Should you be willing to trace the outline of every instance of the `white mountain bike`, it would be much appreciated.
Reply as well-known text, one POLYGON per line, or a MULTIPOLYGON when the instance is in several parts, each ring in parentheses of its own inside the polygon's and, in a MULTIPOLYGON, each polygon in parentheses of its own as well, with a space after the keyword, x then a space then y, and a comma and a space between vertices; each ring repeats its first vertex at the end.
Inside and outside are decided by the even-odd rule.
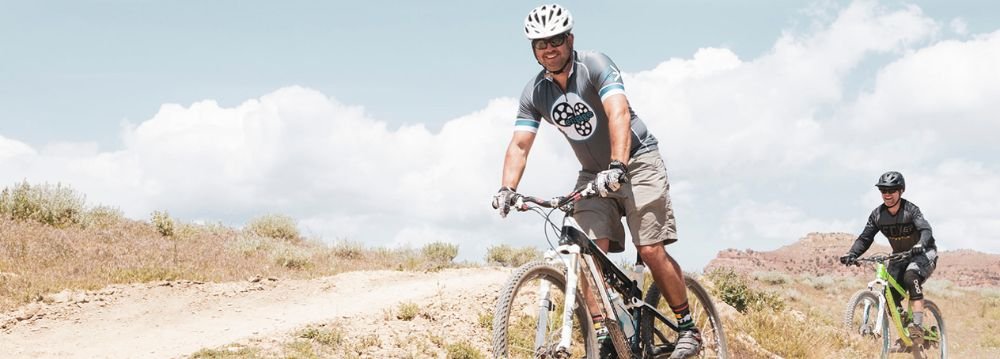
MULTIPOLYGON (((534 197, 520 197, 513 207, 520 211, 535 211, 545 219, 545 235, 551 249, 545 252, 544 260, 524 264, 513 273, 499 295, 493 317, 493 352, 495 357, 560 358, 666 358, 672 353, 678 338, 679 329, 667 304, 655 284, 651 285, 643 298, 643 264, 638 262, 632 278, 614 264, 580 228, 571 215, 574 203, 596 195, 596 185, 590 183, 566 196, 545 200, 534 197), (604 354, 598 346, 589 310, 578 289, 580 279, 588 280, 590 290, 594 291, 609 331, 612 348, 604 354), (561 226, 557 226, 550 218, 557 208, 565 213, 561 226), (549 238, 549 229, 559 233, 557 246, 549 238), (603 280, 599 285, 593 278, 602 278, 603 273, 603 280)), ((702 335, 703 347, 699 354, 700 358, 728 358, 727 345, 721 322, 709 294, 693 277, 684 274, 690 310, 695 325, 702 335)))

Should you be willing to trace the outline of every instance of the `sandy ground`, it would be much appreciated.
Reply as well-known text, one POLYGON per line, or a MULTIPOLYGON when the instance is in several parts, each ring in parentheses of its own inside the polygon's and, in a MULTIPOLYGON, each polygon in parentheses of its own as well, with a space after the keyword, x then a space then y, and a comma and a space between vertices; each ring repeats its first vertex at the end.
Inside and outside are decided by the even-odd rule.
MULTIPOLYGON (((204 348, 214 348, 232 343, 272 341, 308 324, 340 321, 377 324, 387 311, 404 302, 412 302, 427 308, 438 307, 432 316, 462 316, 465 322, 475 322, 476 314, 486 309, 479 304, 463 306, 463 302, 486 299, 489 304, 511 270, 498 268, 448 269, 437 273, 396 272, 392 271, 355 272, 310 280, 283 280, 272 278, 254 278, 246 281, 226 283, 203 283, 184 281, 114 286, 91 292, 62 292, 11 313, 0 314, 0 356, 7 358, 182 358, 204 348)), ((454 328, 465 332, 469 328, 454 328)))

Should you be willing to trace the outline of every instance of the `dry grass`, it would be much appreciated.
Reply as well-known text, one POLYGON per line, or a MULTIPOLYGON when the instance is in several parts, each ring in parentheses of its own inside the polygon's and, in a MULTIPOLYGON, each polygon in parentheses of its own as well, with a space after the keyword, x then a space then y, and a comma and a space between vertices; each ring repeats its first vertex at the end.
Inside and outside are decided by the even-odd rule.
MULTIPOLYGON (((769 358, 771 354, 788 358, 856 358, 876 356, 877 347, 868 342, 847 337, 842 330, 842 314, 847 301, 854 291, 864 288, 866 282, 858 278, 836 277, 790 276, 773 273, 755 273, 745 284, 753 290, 778 294, 785 304, 781 309, 765 306, 748 306, 747 313, 728 315, 724 321, 732 356, 742 358, 769 358)), ((932 277, 926 296, 940 306, 946 323, 950 356, 961 358, 1000 358, 1000 314, 1000 292, 995 289, 974 289, 957 287, 948 282, 935 283, 932 277)))
POLYGON ((437 250, 389 249, 381 248, 367 249, 359 244, 341 243, 331 246, 313 241, 265 237, 216 224, 200 225, 180 223, 164 212, 159 212, 148 222, 126 219, 113 209, 101 207, 95 211, 91 211, 80 224, 57 227, 38 221, 0 218, 0 311, 6 311, 29 302, 41 300, 45 295, 66 289, 95 290, 111 284, 183 279, 202 281, 224 281, 243 280, 255 276, 271 276, 285 278, 306 278, 336 274, 347 271, 393 268, 399 270, 436 270, 453 265, 442 260, 437 250), (435 256, 434 261, 424 257, 425 252, 435 256))

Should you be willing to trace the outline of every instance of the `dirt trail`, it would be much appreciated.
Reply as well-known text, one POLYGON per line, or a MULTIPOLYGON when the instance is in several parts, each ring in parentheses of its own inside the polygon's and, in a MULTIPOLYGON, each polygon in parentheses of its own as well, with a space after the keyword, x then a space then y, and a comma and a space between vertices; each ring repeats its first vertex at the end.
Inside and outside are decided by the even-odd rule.
POLYGON ((471 293, 486 297, 500 288, 510 272, 506 268, 449 269, 436 273, 393 272, 389 271, 355 272, 311 280, 276 280, 270 279, 225 283, 202 283, 183 281, 111 287, 91 292, 64 292, 48 297, 49 304, 36 303, 13 313, 0 314, 0 350, 5 358, 33 358, 48 357, 71 358, 170 358, 183 357, 204 348, 212 348, 251 338, 277 337, 310 323, 340 319, 381 318, 384 311, 406 301, 427 307, 442 298, 471 293))

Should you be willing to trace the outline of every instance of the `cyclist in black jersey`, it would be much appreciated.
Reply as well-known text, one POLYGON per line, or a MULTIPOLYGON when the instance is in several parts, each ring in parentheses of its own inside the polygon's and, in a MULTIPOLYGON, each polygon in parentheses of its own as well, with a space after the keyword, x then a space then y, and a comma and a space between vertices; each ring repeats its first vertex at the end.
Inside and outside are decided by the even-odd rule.
MULTIPOLYGON (((935 242, 930 225, 924 218, 918 206, 900 197, 905 190, 905 179, 900 172, 890 171, 881 175, 876 185, 881 193, 883 204, 873 210, 864 229, 846 255, 839 258, 844 265, 850 265, 872 245, 875 233, 880 232, 888 239, 894 253, 910 251, 911 255, 908 260, 893 261, 888 264, 887 271, 909 292, 913 313, 913 322, 909 327, 911 337, 915 343, 922 342, 923 334, 921 325, 923 313, 923 296, 922 283, 928 279, 936 267, 937 253, 935 242)), ((895 305, 900 306, 901 292, 895 305)))

